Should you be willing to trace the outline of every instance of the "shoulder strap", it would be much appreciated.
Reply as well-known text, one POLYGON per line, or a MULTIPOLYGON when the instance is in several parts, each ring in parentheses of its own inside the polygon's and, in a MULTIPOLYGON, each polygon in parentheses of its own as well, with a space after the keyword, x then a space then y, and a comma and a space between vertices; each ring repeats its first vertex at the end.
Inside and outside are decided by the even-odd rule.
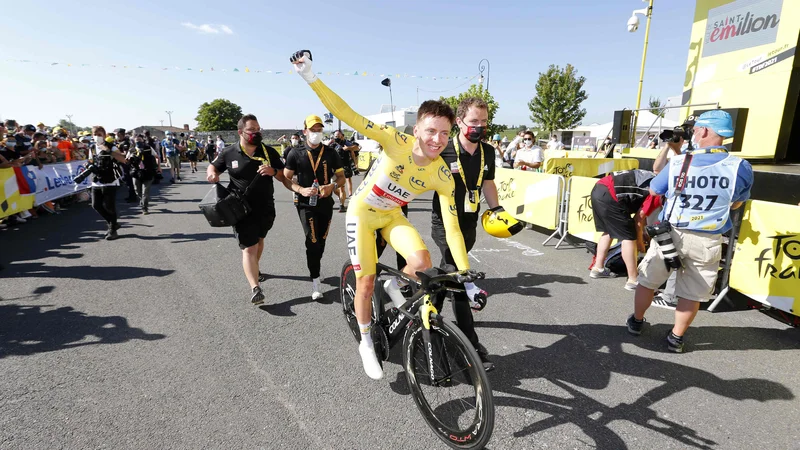
POLYGON ((691 152, 687 152, 684 157, 684 161, 680 170, 680 172, 674 188, 673 199, 671 207, 668 213, 665 218, 665 222, 669 222, 672 213, 677 202, 676 200, 678 196, 684 189, 686 184, 688 170, 693 157, 691 152))

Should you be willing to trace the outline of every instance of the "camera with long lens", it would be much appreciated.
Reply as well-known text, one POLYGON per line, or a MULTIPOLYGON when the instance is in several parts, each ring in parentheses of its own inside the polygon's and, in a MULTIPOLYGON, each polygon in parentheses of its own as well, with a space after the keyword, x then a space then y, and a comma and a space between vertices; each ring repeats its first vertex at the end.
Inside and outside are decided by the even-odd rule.
POLYGON ((77 184, 81 184, 90 175, 94 175, 93 181, 99 183, 110 183, 121 176, 121 171, 115 163, 110 151, 100 151, 94 161, 87 164, 84 171, 72 179, 77 184))
POLYGON ((679 143, 682 138, 686 141, 690 141, 691 139, 693 128, 691 127, 687 127, 684 123, 684 125, 677 126, 670 130, 664 130, 658 137, 663 141, 670 141, 674 143, 679 143))
POLYGON ((667 270, 678 269, 682 268, 682 263, 671 236, 672 225, 668 222, 662 222, 651 226, 647 226, 645 229, 648 235, 659 244, 659 247, 663 256, 667 270))
POLYGON ((74 184, 80 184, 84 182, 89 175, 97 173, 98 169, 96 164, 89 163, 85 166, 85 170, 73 178, 74 184))

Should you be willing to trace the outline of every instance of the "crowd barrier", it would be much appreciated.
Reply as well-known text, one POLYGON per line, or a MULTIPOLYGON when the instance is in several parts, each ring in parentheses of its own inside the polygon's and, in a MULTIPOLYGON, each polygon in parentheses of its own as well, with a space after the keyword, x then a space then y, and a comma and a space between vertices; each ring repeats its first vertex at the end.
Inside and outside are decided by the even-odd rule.
POLYGON ((560 175, 565 178, 569 178, 573 176, 592 177, 600 176, 612 172, 616 171, 638 169, 639 163, 637 159, 591 158, 551 158, 545 160, 545 172, 549 174, 560 175))
POLYGON ((548 229, 556 229, 559 222, 559 213, 564 191, 565 183, 564 177, 556 175, 503 168, 495 168, 495 183, 497 187, 499 203, 515 218, 548 229))
POLYGON ((72 179, 83 171, 83 167, 86 161, 74 161, 67 163, 49 164, 40 169, 35 166, 28 166, 0 169, 0 218, 5 217, 28 210, 38 205, 70 195, 90 187, 90 179, 88 178, 81 184, 76 186, 72 179))
POLYGON ((566 229, 568 234, 587 241, 591 241, 597 243, 602 233, 595 231, 595 224, 591 201, 591 192, 599 179, 593 178, 574 176, 568 180, 567 187, 567 202, 566 229))
POLYGON ((796 316, 800 316, 800 207, 792 205, 753 200, 747 202, 744 208, 742 220, 729 272, 729 286, 756 301, 796 316))

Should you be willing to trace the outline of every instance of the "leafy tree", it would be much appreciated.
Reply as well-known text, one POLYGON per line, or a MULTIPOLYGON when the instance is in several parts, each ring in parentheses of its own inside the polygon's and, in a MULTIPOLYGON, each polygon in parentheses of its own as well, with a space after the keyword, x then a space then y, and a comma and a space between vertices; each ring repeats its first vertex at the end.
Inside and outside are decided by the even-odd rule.
POLYGON ((239 119, 243 115, 241 107, 226 99, 216 99, 209 103, 205 102, 198 108, 198 114, 195 120, 198 124, 197 131, 222 131, 235 130, 239 119))
POLYGON ((459 104, 464 99, 470 97, 478 97, 483 99, 488 105, 488 113, 489 117, 486 135, 488 138, 508 128, 504 125, 492 123, 499 105, 494 99, 492 95, 481 85, 473 84, 464 92, 456 96, 446 97, 440 97, 440 100, 445 102, 452 107, 455 112, 459 104))
POLYGON ((649 107, 652 108, 650 112, 659 117, 664 118, 666 110, 661 103, 660 99, 657 96, 656 98, 650 97, 649 100, 649 107))
POLYGON ((528 104, 531 113, 530 119, 543 130, 550 133, 558 129, 568 129, 581 124, 581 121, 586 114, 586 110, 581 108, 581 103, 589 97, 582 88, 585 82, 585 77, 577 77, 577 71, 572 65, 568 64, 563 70, 558 66, 551 64, 546 73, 540 73, 536 86, 536 95, 528 104))

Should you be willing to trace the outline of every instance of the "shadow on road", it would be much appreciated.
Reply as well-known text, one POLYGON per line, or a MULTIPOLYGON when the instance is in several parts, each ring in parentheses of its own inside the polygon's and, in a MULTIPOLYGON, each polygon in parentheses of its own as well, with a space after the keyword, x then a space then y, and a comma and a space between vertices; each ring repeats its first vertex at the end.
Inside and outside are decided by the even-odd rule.
MULTIPOLYGON (((267 298, 264 305, 258 307, 263 311, 267 312, 275 316, 281 316, 285 317, 298 315, 292 309, 292 307, 304 304, 312 303, 327 304, 331 304, 339 300, 339 289, 331 289, 323 293, 323 299, 318 301, 312 300, 310 292, 306 295, 287 301, 279 303, 270 303, 269 294, 267 290, 267 298)), ((329 277, 321 281, 323 284, 332 285, 338 284, 338 277, 329 277)), ((270 276, 274 278, 293 279, 298 278, 302 280, 308 280, 308 277, 278 276, 270 276)), ((307 291, 311 291, 311 284, 309 280, 307 291)))
POLYGON ((196 233, 192 234, 180 233, 174 233, 170 234, 166 234, 154 236, 142 236, 134 234, 120 234, 118 239, 126 239, 155 240, 175 240, 170 243, 186 243, 198 241, 208 241, 214 239, 227 238, 231 238, 233 237, 232 233, 196 233))
POLYGON ((71 266, 67 267, 49 266, 40 262, 33 262, 29 263, 17 263, 9 265, 3 273, 3 277, 55 278, 71 278, 85 280, 101 280, 106 281, 125 280, 149 277, 162 277, 172 274, 175 270, 167 270, 148 268, 124 266, 71 266))
MULTIPOLYGON (((770 380, 754 378, 726 380, 706 371, 673 362, 625 353, 622 349, 623 342, 651 350, 664 351, 663 339, 669 326, 653 327, 637 338, 628 335, 624 327, 594 324, 568 325, 542 325, 505 322, 479 322, 476 326, 563 336, 560 340, 544 348, 529 345, 527 350, 509 355, 492 357, 499 369, 490 375, 496 405, 535 411, 538 419, 513 434, 517 437, 526 436, 565 424, 574 424, 594 440, 597 448, 626 449, 629 445, 610 425, 616 421, 627 421, 661 434, 687 447, 709 449, 719 444, 689 427, 659 416, 652 406, 671 396, 696 388, 734 400, 754 400, 762 402, 777 400, 792 400, 796 397, 786 386, 770 380), (603 390, 610 386, 613 374, 649 379, 659 383, 658 387, 642 392, 634 402, 609 406, 583 393, 580 389, 603 390), (557 396, 522 389, 522 380, 545 379, 567 394, 557 396)), ((780 350, 797 348, 797 334, 795 330, 779 330, 752 328, 699 327, 692 329, 691 343, 703 343, 716 350, 734 349, 738 350, 757 349, 780 350)))
POLYGON ((158 340, 166 337, 161 334, 149 334, 140 329, 129 326, 125 318, 118 316, 90 316, 67 306, 48 311, 42 306, 10 305, 0 305, 0 358, 11 356, 22 356, 90 345, 123 343, 134 339, 145 340, 158 340))
POLYGON ((552 274, 538 274, 523 272, 519 272, 516 277, 502 278, 488 278, 479 282, 480 287, 484 289, 492 295, 496 295, 508 293, 513 293, 525 296, 532 296, 545 298, 550 296, 549 290, 537 286, 550 283, 575 284, 587 284, 583 278, 575 276, 552 274))

